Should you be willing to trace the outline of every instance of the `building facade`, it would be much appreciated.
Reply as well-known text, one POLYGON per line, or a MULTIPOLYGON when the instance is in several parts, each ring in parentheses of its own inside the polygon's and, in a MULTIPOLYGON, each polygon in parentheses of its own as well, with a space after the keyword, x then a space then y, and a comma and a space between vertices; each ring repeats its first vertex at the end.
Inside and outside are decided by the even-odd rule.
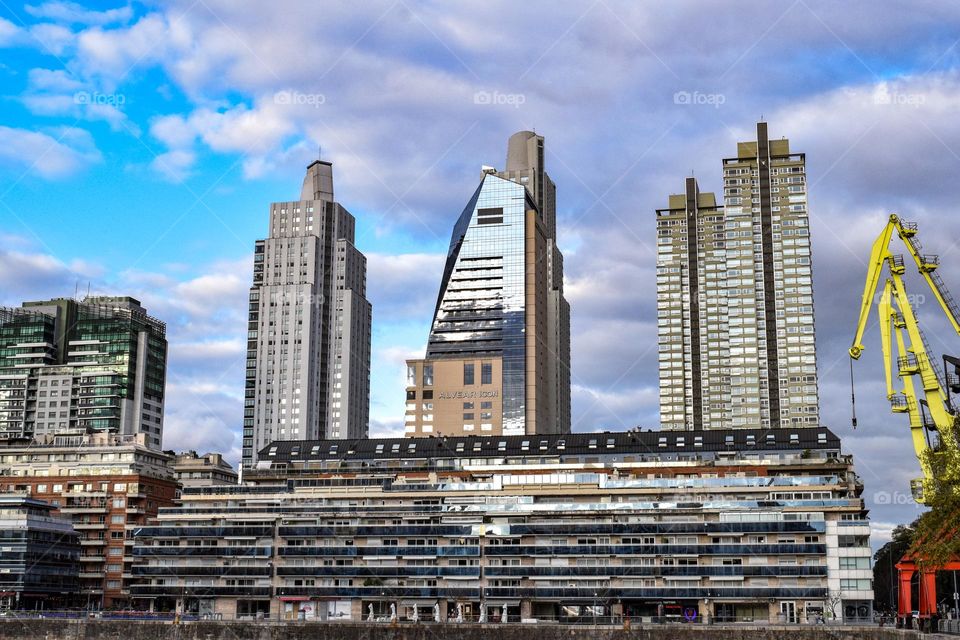
POLYGON ((172 471, 179 487, 207 486, 225 484, 236 484, 238 480, 238 474, 229 463, 224 460, 222 454, 216 453, 208 453, 200 456, 194 451, 189 451, 176 454, 171 464, 172 471))
POLYGON ((27 497, 48 502, 57 513, 69 519, 80 537, 79 595, 83 605, 98 608, 130 607, 129 586, 134 531, 156 516, 159 508, 172 505, 177 487, 170 468, 171 456, 147 447, 145 434, 122 436, 107 434, 78 435, 59 434, 20 445, 11 445, 0 448, 0 490, 3 494, 27 497))
POLYGON ((26 302, 19 308, 0 308, 0 439, 9 440, 80 430, 128 435, 144 434, 150 448, 160 449, 162 440, 167 345, 164 323, 150 316, 137 300, 129 297, 89 297, 79 302, 72 299, 26 302))
POLYGON ((271 203, 269 237, 255 243, 253 286, 250 290, 242 465, 249 466, 256 462, 256 452, 273 440, 324 438, 363 438, 368 431, 371 323, 371 306, 366 297, 366 258, 353 246, 355 218, 334 199, 332 163, 318 160, 308 166, 299 201, 271 203))
POLYGON ((22 496, 1 495, 0 500, 0 609, 50 609, 78 605, 78 573, 80 548, 77 534, 68 518, 53 515, 54 507, 46 502, 22 496))
POLYGON ((185 488, 180 506, 161 510, 157 524, 137 531, 134 594, 156 609, 236 618, 389 620, 392 606, 401 620, 463 617, 467 621, 500 619, 581 622, 603 619, 693 618, 698 621, 813 623, 818 615, 852 622, 872 620, 869 525, 852 459, 841 451, 838 437, 822 429, 707 431, 697 434, 644 431, 532 436, 487 436, 276 442, 261 451, 262 464, 244 476, 244 485, 185 488))
POLYGON ((480 434, 488 435, 514 435, 570 432, 570 371, 569 306, 563 295, 562 255, 556 245, 556 187, 544 169, 544 138, 524 130, 509 138, 506 171, 483 167, 480 184, 454 225, 425 357, 407 361, 405 434, 412 436, 480 434))
POLYGON ((671 196, 667 209, 657 211, 658 249, 658 316, 661 419, 662 428, 677 430, 817 427, 819 422, 810 242, 806 187, 805 154, 791 152, 788 139, 769 140, 766 122, 757 124, 757 141, 739 143, 736 157, 723 160, 724 206, 719 206, 713 193, 700 193, 695 180, 688 177, 684 194, 671 196))

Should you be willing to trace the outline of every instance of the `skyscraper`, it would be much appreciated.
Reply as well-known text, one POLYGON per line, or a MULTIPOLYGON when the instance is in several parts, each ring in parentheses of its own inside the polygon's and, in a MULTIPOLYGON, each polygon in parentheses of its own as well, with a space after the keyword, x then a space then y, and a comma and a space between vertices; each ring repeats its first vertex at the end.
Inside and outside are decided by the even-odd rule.
POLYGON ((717 207, 713 194, 699 193, 695 180, 688 178, 684 196, 671 196, 668 208, 657 212, 658 242, 658 297, 662 427, 670 429, 744 428, 818 426, 819 418, 812 289, 812 275, 804 153, 791 153, 788 139, 769 140, 766 122, 757 124, 757 140, 739 143, 736 157, 723 160, 725 208, 717 207))
POLYGON ((371 325, 371 306, 366 297, 366 258, 353 246, 355 218, 334 199, 332 163, 318 160, 308 166, 299 201, 272 203, 270 210, 270 229, 268 239, 256 241, 253 282, 249 297, 249 321, 242 460, 245 467, 256 462, 256 453, 271 441, 324 438, 341 439, 366 437, 368 430, 371 325))
POLYGON ((0 381, 0 439, 17 439, 73 431, 106 432, 124 435, 145 434, 146 445, 160 450, 162 438, 167 346, 164 323, 149 316, 137 300, 129 297, 89 297, 81 301, 66 298, 23 303, 22 308, 0 308, 0 381))
POLYGON ((415 436, 448 435, 468 433, 517 435, 543 433, 566 433, 570 431, 569 306, 563 295, 562 255, 556 245, 556 187, 544 169, 544 138, 524 130, 513 135, 508 142, 507 165, 503 172, 484 166, 479 184, 454 226, 425 358, 408 361, 406 434, 415 436))

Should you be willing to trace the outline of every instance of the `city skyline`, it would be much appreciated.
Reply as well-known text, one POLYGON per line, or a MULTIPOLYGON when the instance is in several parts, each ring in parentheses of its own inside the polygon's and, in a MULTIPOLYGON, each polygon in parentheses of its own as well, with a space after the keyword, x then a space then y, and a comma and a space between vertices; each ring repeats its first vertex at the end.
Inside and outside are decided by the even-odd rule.
POLYGON ((658 406, 655 343, 653 212, 683 176, 695 173, 703 191, 718 191, 716 155, 748 138, 760 115, 808 156, 816 294, 822 421, 839 433, 860 461, 877 533, 918 514, 906 490, 917 464, 899 454, 906 430, 884 404, 874 334, 857 369, 859 430, 850 430, 847 355, 869 242, 891 210, 936 230, 946 282, 959 281, 950 258, 957 233, 943 186, 956 178, 960 131, 951 117, 960 92, 954 34, 960 19, 949 5, 930 5, 925 12, 894 8, 864 23, 857 8, 810 2, 786 6, 744 5, 716 13, 683 3, 669 16, 646 7, 604 3, 543 13, 537 6, 515 8, 515 20, 501 21, 503 6, 486 5, 479 11, 383 4, 331 13, 321 26, 291 6, 239 13, 228 4, 119 7, 111 12, 80 11, 55 2, 5 10, 0 39, 8 56, 1 71, 8 101, 2 130, 0 232, 0 304, 66 295, 90 281, 93 292, 131 294, 168 324, 171 346, 165 426, 168 447, 217 449, 239 458, 251 241, 262 236, 264 203, 288 198, 291 177, 321 153, 340 167, 339 196, 358 218, 357 246, 368 255, 369 297, 382 321, 373 338, 372 435, 398 434, 402 428, 403 362, 423 352, 437 281, 420 275, 441 270, 450 222, 475 184, 478 158, 500 158, 503 138, 522 128, 546 134, 551 174, 565 188, 557 214, 572 317, 573 430, 657 425, 658 406), (759 27, 747 38, 725 32, 746 21, 759 27), (789 48, 776 34, 790 32, 789 48))

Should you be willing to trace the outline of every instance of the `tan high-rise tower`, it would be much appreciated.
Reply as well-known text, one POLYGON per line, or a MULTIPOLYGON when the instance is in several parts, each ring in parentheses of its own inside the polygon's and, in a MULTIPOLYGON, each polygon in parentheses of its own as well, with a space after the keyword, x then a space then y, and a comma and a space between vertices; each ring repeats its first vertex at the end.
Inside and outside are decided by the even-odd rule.
POLYGON ((724 207, 718 207, 712 194, 699 193, 694 179, 688 178, 685 196, 671 196, 669 209, 658 211, 658 298, 662 427, 672 429, 746 428, 819 426, 818 393, 814 331, 811 257, 804 154, 791 153, 788 139, 769 140, 766 122, 757 124, 757 140, 738 144, 737 157, 724 159, 724 207))

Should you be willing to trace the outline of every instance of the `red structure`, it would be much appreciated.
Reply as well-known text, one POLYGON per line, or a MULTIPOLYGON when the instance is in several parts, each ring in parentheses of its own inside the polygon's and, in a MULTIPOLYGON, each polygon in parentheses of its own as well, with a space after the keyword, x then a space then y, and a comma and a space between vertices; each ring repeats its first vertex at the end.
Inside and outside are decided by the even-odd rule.
POLYGON ((912 581, 914 574, 919 573, 919 602, 917 610, 921 619, 928 619, 937 612, 936 570, 960 570, 960 560, 955 559, 936 569, 929 568, 921 570, 911 555, 907 554, 895 565, 898 571, 899 585, 898 617, 901 624, 906 624, 912 616, 912 581))

